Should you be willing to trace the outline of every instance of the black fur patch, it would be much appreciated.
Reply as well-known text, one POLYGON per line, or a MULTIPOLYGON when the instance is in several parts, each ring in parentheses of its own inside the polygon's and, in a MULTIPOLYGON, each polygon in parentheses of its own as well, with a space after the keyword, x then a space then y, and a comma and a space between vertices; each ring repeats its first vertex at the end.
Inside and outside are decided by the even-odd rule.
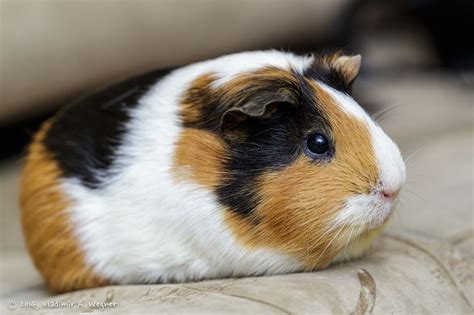
POLYGON ((306 70, 304 75, 315 80, 322 82, 331 87, 346 94, 351 95, 352 91, 352 83, 346 83, 342 73, 332 68, 328 65, 316 62, 306 70))
POLYGON ((155 83, 173 70, 167 69, 152 72, 123 81, 117 84, 103 89, 91 95, 81 98, 62 109, 56 116, 43 142, 48 150, 58 162, 64 176, 78 178, 86 186, 90 188, 98 188, 101 184, 101 175, 105 175, 114 161, 116 148, 120 145, 121 139, 125 131, 124 125, 130 118, 130 112, 138 105, 138 101, 148 90, 155 83))
POLYGON ((258 221, 252 214, 259 202, 257 180, 263 172, 280 169, 292 163, 302 153, 304 140, 309 134, 316 132, 323 132, 331 139, 331 126, 321 107, 317 102, 314 93, 302 76, 293 72, 294 82, 272 78, 272 81, 260 80, 256 77, 251 86, 245 88, 233 97, 223 97, 218 91, 200 91, 198 100, 203 102, 198 105, 204 120, 184 123, 185 127, 203 129, 216 133, 226 138, 219 127, 223 113, 234 106, 239 106, 242 100, 261 102, 261 107, 269 101, 268 96, 277 95, 280 90, 291 91, 297 106, 281 103, 276 96, 275 108, 269 107, 275 111, 269 116, 257 117, 250 117, 235 124, 245 133, 243 141, 234 140, 228 140, 230 158, 225 165, 226 176, 219 185, 216 192, 220 202, 242 216, 251 218, 258 221), (213 95, 204 95, 211 92, 213 95))

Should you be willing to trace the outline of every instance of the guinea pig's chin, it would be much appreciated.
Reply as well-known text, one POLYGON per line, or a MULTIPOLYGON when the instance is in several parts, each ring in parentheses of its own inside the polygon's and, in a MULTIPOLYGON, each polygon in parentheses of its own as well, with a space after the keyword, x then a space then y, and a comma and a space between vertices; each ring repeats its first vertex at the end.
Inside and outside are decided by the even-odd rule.
POLYGON ((343 233, 340 242, 344 248, 340 251, 331 262, 346 261, 362 256, 370 247, 374 239, 383 229, 386 225, 396 205, 397 201, 388 201, 381 198, 377 195, 372 194, 355 196, 349 199, 345 206, 339 213, 336 218, 336 226, 346 226, 346 233, 343 233))
POLYGON ((385 223, 383 225, 375 229, 366 230, 355 238, 346 241, 347 243, 334 258, 332 261, 332 263, 347 261, 358 258, 365 254, 370 248, 374 239, 378 236, 383 229, 385 223))

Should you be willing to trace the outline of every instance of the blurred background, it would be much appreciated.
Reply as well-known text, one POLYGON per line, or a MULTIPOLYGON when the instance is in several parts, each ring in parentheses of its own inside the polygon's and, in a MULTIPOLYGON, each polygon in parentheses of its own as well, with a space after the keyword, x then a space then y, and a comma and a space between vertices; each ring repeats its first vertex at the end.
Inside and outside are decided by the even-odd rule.
POLYGON ((0 124, 4 143, 0 157, 4 159, 20 154, 37 124, 69 100, 80 94, 123 77, 161 67, 177 66, 238 51, 274 48, 302 53, 313 52, 329 52, 340 49, 350 53, 361 53, 363 57, 362 80, 379 80, 390 77, 432 73, 452 75, 462 84, 469 84, 469 72, 474 66, 474 46, 471 39, 474 28, 474 2, 467 0, 442 1, 414 0, 385 1, 357 0, 177 0, 124 0, 112 1, 80 0, 64 1, 1 0, 1 93, 0 124))
POLYGON ((322 53, 341 49, 348 53, 360 53, 364 57, 361 74, 354 87, 355 96, 370 113, 385 111, 377 120, 400 146, 408 164, 408 182, 402 197, 400 208, 389 229, 408 229, 457 241, 473 233, 473 156, 474 48, 472 37, 474 29, 474 0, 433 1, 421 0, 380 1, 370 0, 120 0, 113 1, 67 0, 1 0, 1 55, 0 128, 2 143, 0 147, 1 208, 1 250, 3 294, 21 286, 41 283, 24 250, 18 216, 18 179, 25 147, 38 125, 71 99, 98 87, 131 75, 157 68, 182 65, 239 51, 273 48, 303 53, 313 52, 322 53), (23 269, 21 280, 10 276, 23 269))

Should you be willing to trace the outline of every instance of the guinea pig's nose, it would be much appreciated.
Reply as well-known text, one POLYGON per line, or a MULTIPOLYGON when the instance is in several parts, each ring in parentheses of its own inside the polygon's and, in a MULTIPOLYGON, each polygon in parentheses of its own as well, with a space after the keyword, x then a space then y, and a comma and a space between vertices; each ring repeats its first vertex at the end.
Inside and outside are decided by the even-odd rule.
POLYGON ((385 199, 394 200, 398 195, 400 191, 400 188, 393 189, 385 188, 383 189, 382 189, 380 193, 383 197, 385 199))

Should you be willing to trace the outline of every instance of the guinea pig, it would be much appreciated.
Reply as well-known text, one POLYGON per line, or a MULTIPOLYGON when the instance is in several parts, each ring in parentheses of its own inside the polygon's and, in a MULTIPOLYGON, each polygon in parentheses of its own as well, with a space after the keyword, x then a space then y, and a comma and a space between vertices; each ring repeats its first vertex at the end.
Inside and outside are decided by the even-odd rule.
POLYGON ((22 224, 27 247, 37 268, 52 291, 59 292, 115 284, 182 282, 216 278, 279 274, 322 269, 335 262, 359 257, 369 248, 372 240, 382 230, 391 214, 406 176, 404 161, 397 146, 351 96, 351 86, 359 71, 362 57, 339 54, 299 56, 281 51, 257 51, 233 54, 171 70, 153 72, 127 80, 80 99, 63 108, 39 129, 29 148, 21 183, 22 224))

